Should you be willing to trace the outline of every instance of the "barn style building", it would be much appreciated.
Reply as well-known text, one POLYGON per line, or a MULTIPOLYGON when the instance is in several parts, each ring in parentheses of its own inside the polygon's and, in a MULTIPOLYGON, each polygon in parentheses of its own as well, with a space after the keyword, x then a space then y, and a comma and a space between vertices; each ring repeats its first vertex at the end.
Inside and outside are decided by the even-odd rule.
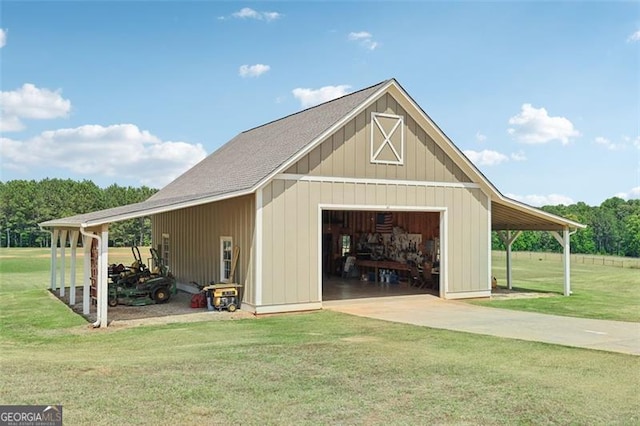
MULTIPOLYGON (((489 297, 491 293, 491 231, 498 231, 508 248, 521 230, 550 230, 563 247, 565 256, 565 295, 570 295, 569 250, 570 231, 584 226, 505 197, 480 172, 394 79, 389 80, 241 133, 144 202, 42 223, 53 231, 51 287, 65 291, 64 273, 58 279, 56 261, 64 262, 66 241, 71 241, 71 261, 75 263, 75 243, 82 234, 87 255, 91 239, 98 241, 98 257, 102 262, 96 270, 98 326, 107 326, 106 271, 108 224, 141 216, 152 216, 153 240, 180 283, 229 280, 236 246, 239 250, 234 279, 244 286, 242 308, 255 314, 320 309, 332 279, 357 271, 353 279, 371 281, 370 285, 388 281, 393 287, 394 277, 411 279, 413 269, 406 265, 418 265, 430 269, 434 292, 444 299, 489 297), (346 258, 352 258, 346 271, 346 258)), ((85 287, 90 281, 91 267, 85 259, 85 287)), ((89 310, 88 290, 83 305, 89 310)), ((76 292, 72 281, 70 291, 76 292)))

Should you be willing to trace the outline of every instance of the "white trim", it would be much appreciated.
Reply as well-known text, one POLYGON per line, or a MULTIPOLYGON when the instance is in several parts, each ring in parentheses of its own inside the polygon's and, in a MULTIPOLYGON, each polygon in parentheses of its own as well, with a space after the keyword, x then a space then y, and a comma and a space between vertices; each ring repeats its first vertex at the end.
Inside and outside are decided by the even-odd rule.
POLYGON ((506 274, 507 286, 510 291, 512 288, 512 245, 515 240, 521 235, 522 231, 517 231, 513 234, 511 234, 511 230, 504 231, 497 231, 498 236, 506 247, 506 274))
POLYGON ((316 223, 317 229, 316 233, 317 237, 317 257, 316 264, 318 269, 317 274, 317 281, 318 285, 317 290, 318 300, 322 302, 323 284, 323 239, 322 218, 323 204, 319 203, 317 207, 317 216, 316 223))
POLYGON ((429 212, 446 212, 448 208, 447 207, 433 206, 415 206, 393 205, 369 205, 333 204, 319 203, 318 207, 323 210, 350 210, 373 211, 386 211, 429 212))
POLYGON ((370 162, 374 164, 404 165, 404 116, 372 112, 371 115, 371 125, 370 146, 371 150, 370 162), (392 161, 378 160, 377 158, 383 150, 385 146, 389 146, 397 160, 398 161, 392 161), (378 120, 377 117, 383 117, 397 120, 393 127, 387 135, 382 125, 378 120), (391 142, 391 138, 397 130, 398 126, 400 126, 400 152, 399 154, 391 142), (376 128, 377 128, 385 139, 374 153, 374 133, 376 128))
POLYGON ((570 279, 570 233, 568 228, 563 229, 563 235, 561 235, 556 231, 549 231, 563 248, 563 296, 570 296, 571 292, 570 279))
POLYGON ((79 231, 73 230, 70 235, 71 247, 70 280, 69 305, 71 306, 75 305, 76 301, 76 268, 77 246, 79 234, 79 231))
POLYGON ((483 191, 483 192, 487 198, 487 227, 488 253, 487 257, 488 267, 488 288, 490 292, 492 289, 492 281, 493 276, 492 267, 492 201, 491 196, 483 191))
POLYGON ((230 242, 230 249, 229 251, 231 255, 229 262, 232 263, 233 259, 233 238, 230 236, 220 236, 219 241, 220 239, 220 250, 219 254, 220 258, 220 268, 219 272, 220 282, 224 283, 228 283, 230 277, 225 277, 225 270, 224 247, 224 242, 230 242))
POLYGON ((439 206, 414 206, 392 205, 364 205, 334 204, 318 203, 318 210, 317 230, 318 240, 318 256, 317 263, 319 267, 318 280, 318 290, 319 300, 322 300, 322 210, 345 210, 374 211, 439 212, 440 232, 439 240, 440 242, 440 279, 440 292, 439 297, 444 298, 448 284, 448 258, 446 253, 448 237, 448 208, 439 206))
MULTIPOLYGON (((253 312, 257 315, 264 314, 281 313, 294 312, 305 311, 318 310, 322 309, 322 302, 309 302, 307 303, 288 304, 276 305, 256 306, 248 305, 253 308, 253 312)), ((242 308, 245 304, 243 303, 242 308)))
POLYGON ((357 106, 348 114, 340 119, 336 123, 321 134, 290 158, 268 175, 259 181, 253 188, 254 190, 263 186, 284 170, 286 170, 314 149, 326 139, 362 112, 377 100, 380 95, 386 92, 393 84, 397 84, 392 78, 390 80, 357 106))
POLYGON ((57 248, 59 236, 59 229, 54 229, 51 235, 51 277, 50 288, 53 292, 57 289, 57 282, 56 284, 57 276, 57 248))
POLYGON ((134 212, 113 215, 113 216, 108 215, 102 218, 90 219, 83 222, 78 222, 74 223, 68 222, 57 222, 55 220, 44 222, 41 225, 45 227, 70 228, 89 228, 111 223, 139 217, 148 216, 187 208, 238 197, 255 193, 253 188, 248 190, 244 190, 227 193, 215 196, 211 196, 182 202, 170 203, 166 205, 150 208, 141 207, 141 209, 134 212))
POLYGON ((459 292, 453 293, 449 293, 445 295, 445 299, 450 300, 460 299, 479 298, 487 298, 491 297, 491 290, 480 290, 478 291, 459 292))
POLYGON ((262 257, 263 247, 263 191, 260 187, 256 192, 256 204, 255 227, 255 236, 256 234, 255 243, 255 274, 254 278, 255 290, 255 301, 256 305, 262 305, 263 281, 263 261, 262 257))
POLYGON ((66 248, 67 242, 68 230, 61 230, 60 237, 60 283, 59 296, 64 298, 65 294, 66 282, 65 283, 66 271, 66 248))
POLYGON ((448 211, 446 207, 443 207, 440 211, 440 222, 439 251, 440 255, 439 262, 439 298, 445 298, 449 288, 448 273, 448 211))
POLYGON ((101 320, 99 326, 103 328, 108 326, 108 279, 107 275, 108 265, 108 225, 103 224, 101 229, 98 265, 98 281, 97 279, 98 292, 97 309, 99 313, 97 317, 101 320))
POLYGON ((169 233, 162 233, 161 235, 160 248, 161 246, 160 254, 166 267, 171 270, 170 262, 171 260, 171 239, 169 233), (165 241, 167 241, 166 247, 168 248, 165 252, 165 241))
POLYGON ((481 189, 480 185, 475 183, 463 182, 447 182, 425 181, 402 180, 363 178, 355 178, 332 176, 316 176, 300 174, 288 174, 284 173, 274 176, 274 180, 298 181, 313 182, 338 183, 388 185, 399 185, 421 187, 441 187, 452 188, 481 189))
POLYGON ((83 252, 83 314, 87 316, 90 312, 90 297, 91 257, 91 247, 93 239, 83 234, 82 236, 83 252))
POLYGON ((498 194, 501 200, 509 207, 531 214, 540 218, 552 221, 558 225, 565 227, 566 226, 573 227, 577 229, 585 229, 587 226, 552 214, 527 205, 516 200, 511 199, 498 194))

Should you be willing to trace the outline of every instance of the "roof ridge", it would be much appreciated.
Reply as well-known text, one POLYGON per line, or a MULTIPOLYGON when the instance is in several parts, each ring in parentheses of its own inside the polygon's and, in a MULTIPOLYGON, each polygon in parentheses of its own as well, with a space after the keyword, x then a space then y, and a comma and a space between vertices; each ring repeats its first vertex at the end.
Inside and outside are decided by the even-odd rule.
POLYGON ((390 78, 358 90, 324 102, 304 109, 279 118, 273 120, 240 132, 240 134, 246 133, 269 125, 277 122, 308 111, 340 100, 350 96, 355 95, 359 93, 377 86, 380 86, 387 83, 394 78, 390 78))

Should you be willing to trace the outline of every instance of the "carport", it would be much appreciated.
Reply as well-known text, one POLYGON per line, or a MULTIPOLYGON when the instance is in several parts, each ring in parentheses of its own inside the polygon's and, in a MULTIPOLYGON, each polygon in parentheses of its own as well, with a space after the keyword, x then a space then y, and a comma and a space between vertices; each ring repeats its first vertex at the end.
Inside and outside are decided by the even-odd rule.
POLYGON ((89 317, 91 311, 91 297, 95 300, 96 320, 93 324, 94 327, 106 327, 108 323, 108 251, 109 225, 113 223, 175 210, 215 201, 214 197, 208 197, 197 200, 174 199, 158 201, 148 200, 144 202, 43 222, 39 226, 44 230, 50 227, 51 239, 51 256, 50 289, 58 294, 61 300, 67 300, 70 307, 76 304, 76 287, 77 249, 79 241, 82 243, 83 255, 82 314, 89 317), (66 298, 66 270, 67 248, 70 249, 69 294, 66 298), (96 294, 92 294, 91 286, 95 288, 96 294))
POLYGON ((547 213, 541 210, 531 208, 514 200, 509 199, 509 203, 504 203, 499 200, 494 200, 491 205, 491 229, 496 232, 506 248, 506 261, 507 287, 512 290, 512 264, 511 260, 512 244, 521 235, 522 231, 549 231, 561 246, 563 251, 564 277, 563 295, 567 296, 571 295, 570 264, 570 236, 579 229, 585 229, 586 225, 547 213))

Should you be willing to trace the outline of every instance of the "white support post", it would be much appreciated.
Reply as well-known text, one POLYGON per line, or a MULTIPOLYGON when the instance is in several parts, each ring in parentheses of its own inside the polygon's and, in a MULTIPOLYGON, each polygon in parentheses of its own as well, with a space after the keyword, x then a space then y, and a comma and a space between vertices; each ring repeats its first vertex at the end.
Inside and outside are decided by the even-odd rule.
POLYGON ((511 252, 511 248, 513 243, 518 237, 521 233, 521 231, 517 231, 512 235, 510 230, 508 230, 503 232, 499 231, 497 233, 499 237, 506 247, 506 271, 507 285, 508 289, 512 289, 512 271, 511 252))
POLYGON ((51 277, 50 288, 53 292, 57 289, 57 285, 56 281, 57 277, 57 265, 56 261, 57 257, 57 249, 59 230, 54 228, 51 235, 51 277))
POLYGON ((83 234, 83 267, 84 271, 83 278, 83 314, 87 316, 90 312, 90 288, 91 266, 91 247, 93 239, 83 234))
POLYGON ((59 297, 65 297, 65 291, 66 285, 65 281, 66 269, 66 251, 67 237, 68 231, 63 229, 60 233, 61 256, 60 269, 60 284, 59 297))
POLYGON ((570 233, 568 228, 564 228, 562 237, 557 231, 551 231, 551 233, 563 248, 564 275, 564 287, 563 292, 564 296, 571 296, 570 275, 570 233))
POLYGON ((108 286, 107 279, 108 257, 108 225, 103 225, 101 231, 101 247, 99 248, 98 277, 98 307, 100 314, 98 317, 101 321, 99 326, 102 328, 107 327, 108 323, 107 315, 108 305, 108 286))
POLYGON ((71 249, 71 254, 70 277, 70 284, 69 305, 71 306, 75 305, 76 301, 76 262, 77 246, 79 231, 71 231, 70 239, 71 249))

